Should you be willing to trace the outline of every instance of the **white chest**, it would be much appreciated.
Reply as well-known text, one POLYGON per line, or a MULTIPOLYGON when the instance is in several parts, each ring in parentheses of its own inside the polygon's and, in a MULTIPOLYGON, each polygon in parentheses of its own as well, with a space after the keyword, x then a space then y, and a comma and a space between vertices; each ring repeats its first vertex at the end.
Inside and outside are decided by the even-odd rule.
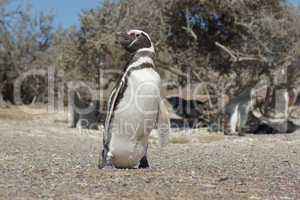
POLYGON ((116 166, 129 167, 136 165, 145 154, 148 143, 148 137, 155 124, 159 107, 160 95, 160 77, 152 68, 146 68, 132 71, 128 77, 127 82, 126 89, 114 113, 114 116, 112 120, 112 136, 110 144, 110 151, 114 157, 113 161, 116 166))

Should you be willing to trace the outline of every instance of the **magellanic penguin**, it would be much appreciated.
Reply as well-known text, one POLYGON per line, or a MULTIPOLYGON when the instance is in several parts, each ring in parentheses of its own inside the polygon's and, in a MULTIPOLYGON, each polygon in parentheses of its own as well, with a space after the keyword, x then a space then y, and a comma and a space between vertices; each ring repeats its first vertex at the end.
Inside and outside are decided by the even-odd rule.
POLYGON ((156 72, 153 60, 155 53, 153 45, 148 34, 143 31, 137 30, 130 30, 129 32, 123 33, 118 33, 116 37, 116 41, 131 54, 131 58, 125 68, 122 76, 113 90, 108 103, 108 111, 105 123, 105 130, 103 136, 102 162, 99 162, 99 168, 148 168, 149 166, 147 158, 148 138, 152 129, 154 129, 158 121, 161 100, 160 93, 160 84, 161 82, 159 74, 156 72))

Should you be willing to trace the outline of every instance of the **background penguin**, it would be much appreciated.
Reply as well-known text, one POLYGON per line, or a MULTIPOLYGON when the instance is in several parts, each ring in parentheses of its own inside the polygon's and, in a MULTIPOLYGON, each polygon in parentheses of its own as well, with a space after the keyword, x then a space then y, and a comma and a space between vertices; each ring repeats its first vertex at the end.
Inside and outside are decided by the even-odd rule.
POLYGON ((251 111, 252 110, 255 103, 255 90, 251 88, 244 90, 240 95, 234 98, 225 106, 224 113, 224 134, 227 135, 232 135, 236 133, 242 137, 245 133, 245 127, 248 120, 250 110, 251 111))
POLYGON ((131 58, 125 67, 123 75, 113 90, 108 103, 108 112, 105 123, 105 129, 103 139, 102 164, 100 161, 99 168, 109 168, 113 167, 120 168, 134 168, 138 166, 140 168, 145 168, 149 167, 147 156, 148 138, 151 131, 157 125, 157 121, 159 117, 159 109, 161 101, 160 94, 160 76, 155 70, 153 59, 155 53, 153 45, 148 34, 139 30, 132 30, 126 33, 118 33, 116 38, 117 42, 123 46, 126 50, 132 54, 131 58))
POLYGON ((92 129, 98 130, 98 124, 101 120, 103 118, 101 113, 100 112, 100 102, 101 101, 97 100, 88 101, 81 96, 79 92, 73 90, 69 91, 68 100, 69 101, 68 108, 68 126, 71 128, 92 129))
POLYGON ((247 124, 247 131, 248 133, 257 134, 286 134, 293 133, 298 130, 300 129, 300 126, 296 124, 292 120, 288 119, 272 119, 264 117, 256 112, 252 111, 253 112, 250 112, 249 118, 250 118, 247 124))

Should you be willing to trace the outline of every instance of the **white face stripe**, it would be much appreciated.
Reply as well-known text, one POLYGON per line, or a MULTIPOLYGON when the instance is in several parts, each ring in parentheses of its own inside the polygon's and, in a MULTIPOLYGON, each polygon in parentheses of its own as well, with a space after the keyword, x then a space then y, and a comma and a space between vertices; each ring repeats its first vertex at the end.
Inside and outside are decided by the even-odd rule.
MULTIPOLYGON (((145 32, 140 30, 134 29, 131 30, 127 32, 128 35, 133 34, 143 34, 148 38, 151 43, 151 47, 149 48, 143 48, 138 50, 137 52, 145 51, 149 51, 154 53, 155 52, 152 41, 149 35, 150 34, 148 34, 145 32)), ((136 42, 137 38, 129 45, 130 46, 131 46, 136 42)))
POLYGON ((140 30, 136 30, 134 29, 127 32, 128 35, 133 34, 142 34, 142 32, 145 36, 146 34, 146 36, 149 40, 150 42, 151 40, 151 39, 149 35, 145 32, 140 30))

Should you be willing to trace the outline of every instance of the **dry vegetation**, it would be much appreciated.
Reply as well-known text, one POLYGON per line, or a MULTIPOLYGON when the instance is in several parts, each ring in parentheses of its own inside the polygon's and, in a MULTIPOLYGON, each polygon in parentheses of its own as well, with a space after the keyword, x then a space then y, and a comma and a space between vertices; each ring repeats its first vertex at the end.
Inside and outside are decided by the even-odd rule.
MULTIPOLYGON (((2 19, 0 25, 1 36, 0 61, 0 101, 6 100, 17 104, 13 91, 12 84, 19 75, 33 69, 43 69, 47 70, 49 66, 54 66, 56 70, 64 72, 58 80, 63 77, 64 81, 81 80, 92 82, 98 90, 102 89, 109 90, 117 78, 122 67, 126 62, 126 56, 114 43, 114 33, 135 28, 144 30, 150 34, 155 44, 157 54, 156 63, 161 75, 165 81, 173 82, 171 87, 180 87, 186 85, 188 81, 207 84, 201 93, 212 96, 209 109, 211 113, 217 107, 219 98, 224 92, 230 97, 238 93, 246 87, 250 87, 262 80, 271 82, 271 86, 277 86, 276 74, 299 58, 300 18, 299 11, 288 4, 287 0, 243 0, 239 1, 231 0, 222 1, 214 0, 185 0, 184 2, 175 0, 151 1, 144 0, 140 1, 134 0, 115 1, 105 0, 99 7, 82 12, 79 29, 55 30, 52 23, 55 16, 44 14, 34 18, 29 7, 23 7, 10 13, 6 8, 10 1, 5 1, 1 4, 0 15, 2 19), (100 81, 102 76, 106 77, 100 81)), ((33 101, 47 103, 47 73, 43 75, 33 75, 28 77, 21 88, 23 101, 27 104, 33 101)), ((289 74, 289 86, 295 85, 300 76, 297 70, 289 74)))

